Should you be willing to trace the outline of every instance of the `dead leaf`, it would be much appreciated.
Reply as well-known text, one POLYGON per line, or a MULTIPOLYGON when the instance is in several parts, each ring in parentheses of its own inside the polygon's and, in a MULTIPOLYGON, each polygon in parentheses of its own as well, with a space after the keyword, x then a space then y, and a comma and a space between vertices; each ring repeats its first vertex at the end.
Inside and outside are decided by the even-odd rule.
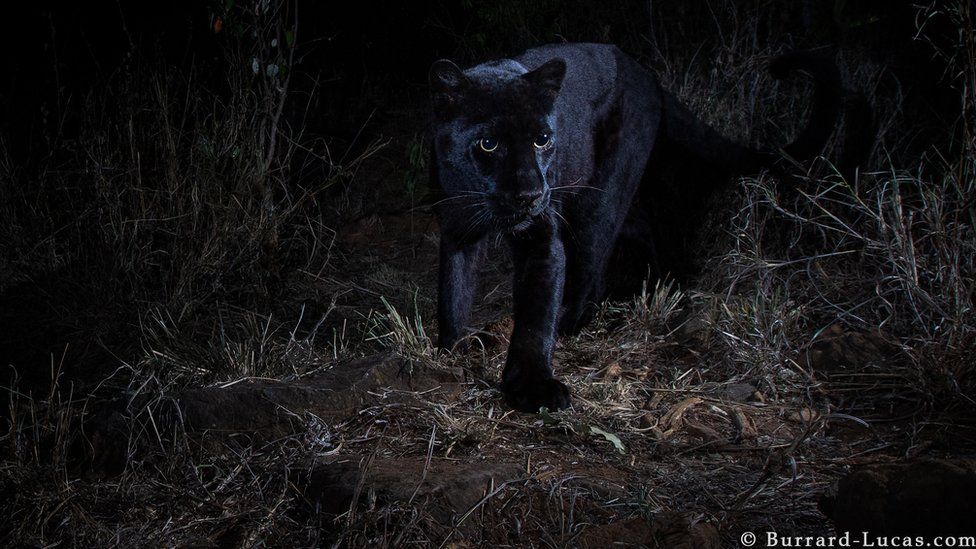
POLYGON ((819 419, 820 415, 817 411, 806 407, 800 410, 792 412, 789 417, 790 420, 803 423, 811 423, 819 419))
POLYGON ((661 391, 655 391, 653 395, 646 401, 643 407, 646 410, 653 410, 660 404, 664 397, 665 392, 661 391))
POLYGON ((685 426, 686 430, 691 434, 700 438, 706 442, 713 442, 724 441, 719 432, 698 422, 686 421, 685 426))
POLYGON ((740 408, 734 408, 732 418, 735 429, 735 434, 732 442, 736 443, 744 440, 756 438, 758 433, 754 423, 750 417, 740 408))
POLYGON ((671 408, 662 418, 660 422, 661 429, 671 430, 677 426, 681 421, 686 410, 703 401, 698 397, 690 397, 681 401, 671 408))
POLYGON ((615 434, 606 431, 596 426, 591 425, 589 428, 590 434, 599 435, 611 443, 612 443, 619 453, 624 454, 626 453, 626 449, 619 437, 615 434))
POLYGON ((619 378, 622 374, 622 369, 620 365, 616 360, 610 364, 603 370, 602 377, 605 380, 610 380, 619 378))

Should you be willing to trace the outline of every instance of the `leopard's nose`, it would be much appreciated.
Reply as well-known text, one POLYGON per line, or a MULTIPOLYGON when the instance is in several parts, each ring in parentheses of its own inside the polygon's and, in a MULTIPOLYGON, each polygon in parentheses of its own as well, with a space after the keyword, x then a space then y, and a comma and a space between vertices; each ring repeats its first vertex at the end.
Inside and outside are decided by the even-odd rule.
POLYGON ((527 209, 534 209, 543 201, 544 191, 535 189, 537 190, 523 190, 518 192, 515 197, 515 203, 520 207, 527 209))

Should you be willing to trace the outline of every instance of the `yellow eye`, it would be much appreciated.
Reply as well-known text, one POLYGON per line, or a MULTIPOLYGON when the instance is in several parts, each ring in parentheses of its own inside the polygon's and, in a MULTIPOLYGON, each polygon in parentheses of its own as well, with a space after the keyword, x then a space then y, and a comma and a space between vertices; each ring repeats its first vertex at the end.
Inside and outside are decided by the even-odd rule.
POLYGON ((498 142, 494 139, 489 137, 481 138, 478 143, 481 149, 485 152, 492 152, 496 150, 498 146, 498 142))
POLYGON ((533 142, 533 146, 538 149, 544 149, 549 146, 551 142, 551 138, 550 134, 546 133, 542 133, 535 137, 533 142))

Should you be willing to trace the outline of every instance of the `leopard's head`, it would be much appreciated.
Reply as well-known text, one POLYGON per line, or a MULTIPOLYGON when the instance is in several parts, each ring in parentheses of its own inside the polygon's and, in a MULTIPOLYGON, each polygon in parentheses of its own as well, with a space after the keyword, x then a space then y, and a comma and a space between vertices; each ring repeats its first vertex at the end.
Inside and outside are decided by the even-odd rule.
POLYGON ((463 71, 448 60, 435 61, 430 71, 433 113, 433 145, 435 149, 437 177, 444 195, 438 205, 440 214, 466 226, 464 230, 480 233, 496 230, 516 231, 526 227, 549 207, 552 187, 556 184, 552 168, 558 145, 558 137, 554 107, 566 70, 565 61, 554 59, 529 72, 515 61, 503 61, 463 71))

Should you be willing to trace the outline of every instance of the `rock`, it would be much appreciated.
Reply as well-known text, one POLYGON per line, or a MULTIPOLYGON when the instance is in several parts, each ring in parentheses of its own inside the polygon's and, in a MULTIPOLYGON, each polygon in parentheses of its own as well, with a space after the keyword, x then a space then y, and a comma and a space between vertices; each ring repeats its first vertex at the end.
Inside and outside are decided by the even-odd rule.
POLYGON ((730 383, 722 386, 717 392, 717 397, 736 402, 746 402, 751 400, 755 400, 755 396, 758 391, 756 387, 748 383, 730 383))
POLYGON ((592 526, 584 531, 580 539, 580 546, 588 548, 621 547, 665 547, 675 549, 717 549, 721 547, 721 539, 717 530, 713 525, 706 523, 691 524, 682 514, 672 512, 661 512, 649 522, 644 517, 636 517, 603 525, 592 526))
POLYGON ((218 447, 232 441, 236 444, 258 444, 305 431, 311 416, 326 421, 346 418, 371 405, 407 401, 415 397, 414 392, 423 392, 426 400, 446 400, 456 397, 461 389, 459 372, 434 368, 390 355, 377 355, 353 360, 307 377, 291 381, 245 381, 224 387, 216 386, 192 389, 164 398, 123 398, 96 413, 85 423, 84 436, 75 446, 83 462, 82 469, 99 476, 120 473, 131 452, 143 450, 150 443, 158 445, 156 432, 163 440, 184 433, 201 446, 218 447), (152 433, 153 440, 138 439, 136 432, 152 433))
POLYGON ((691 523, 682 514, 671 512, 657 514, 652 524, 654 528, 654 547, 666 547, 676 549, 719 549, 721 545, 721 538, 714 525, 707 523, 691 523))
POLYGON ((585 466, 570 466, 562 469, 561 474, 565 480, 559 482, 560 487, 577 488, 585 492, 588 499, 604 502, 614 500, 621 501, 628 498, 629 483, 622 479, 626 478, 626 472, 608 465, 603 466, 592 464, 585 466))
POLYGON ((807 366, 815 372, 828 373, 847 370, 859 370, 870 364, 883 364, 897 359, 900 351, 879 332, 855 332, 847 331, 839 325, 832 325, 821 333, 809 346, 806 353, 807 366))
POLYGON ((627 547, 637 547, 650 545, 653 541, 653 530, 647 520, 642 517, 631 517, 633 518, 607 524, 591 526, 584 531, 580 539, 580 546, 586 548, 627 547))
POLYGON ((976 531, 976 523, 972 519, 973 510, 976 506, 976 460, 958 460, 920 459, 906 462, 860 466, 838 482, 833 494, 822 497, 819 506, 822 512, 833 520, 837 532, 868 532, 874 535, 934 536, 939 535, 973 535, 976 531))
POLYGON ((211 387, 188 390, 176 398, 187 429, 193 431, 255 433, 275 437, 293 433, 302 422, 301 415, 307 412, 324 419, 346 417, 372 404, 397 401, 412 398, 409 393, 440 389, 424 396, 429 399, 445 398, 459 394, 460 373, 436 369, 391 356, 370 356, 339 365, 313 376, 289 382, 264 381, 239 383, 225 388, 211 387), (385 390, 400 391, 384 399, 375 395, 385 390))
POLYGON ((383 506, 399 503, 407 504, 411 499, 443 526, 453 526, 457 520, 493 490, 499 488, 503 483, 520 478, 524 473, 523 466, 511 463, 489 463, 477 461, 465 462, 433 459, 424 474, 425 460, 421 458, 380 459, 371 460, 333 460, 297 474, 295 482, 308 500, 314 504, 318 511, 330 515, 338 515, 348 511, 358 492, 361 504, 383 506))

